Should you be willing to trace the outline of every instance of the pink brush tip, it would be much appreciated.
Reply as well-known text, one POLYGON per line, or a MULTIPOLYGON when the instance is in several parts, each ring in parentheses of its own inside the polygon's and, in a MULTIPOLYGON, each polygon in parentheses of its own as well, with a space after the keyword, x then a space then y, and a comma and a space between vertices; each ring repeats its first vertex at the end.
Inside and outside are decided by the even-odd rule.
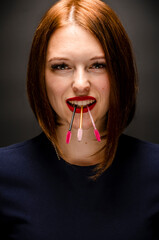
POLYGON ((68 131, 66 137, 66 143, 69 144, 71 137, 71 131, 68 131))
POLYGON ((81 141, 82 140, 83 130, 80 128, 79 128, 77 133, 77 137, 78 141, 81 141))
POLYGON ((101 141, 99 131, 96 129, 94 129, 94 133, 98 142, 101 141))

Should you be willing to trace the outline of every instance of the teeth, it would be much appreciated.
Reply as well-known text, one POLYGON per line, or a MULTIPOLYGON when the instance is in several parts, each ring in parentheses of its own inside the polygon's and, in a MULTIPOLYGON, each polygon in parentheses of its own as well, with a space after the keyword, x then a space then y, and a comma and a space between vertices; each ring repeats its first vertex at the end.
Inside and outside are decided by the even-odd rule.
POLYGON ((73 104, 71 105, 76 105, 81 107, 82 106, 86 106, 93 103, 94 102, 96 101, 94 100, 86 100, 84 101, 69 101, 69 103, 73 104))

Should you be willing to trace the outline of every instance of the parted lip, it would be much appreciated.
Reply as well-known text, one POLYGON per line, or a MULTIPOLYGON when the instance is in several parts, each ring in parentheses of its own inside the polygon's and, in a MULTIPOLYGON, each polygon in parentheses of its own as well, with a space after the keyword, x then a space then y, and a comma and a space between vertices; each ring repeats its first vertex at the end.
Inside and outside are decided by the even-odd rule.
POLYGON ((90 96, 78 96, 80 97, 75 97, 69 98, 66 100, 67 102, 70 101, 80 101, 91 100, 95 100, 96 102, 96 99, 94 97, 90 96))
POLYGON ((97 102, 95 98, 91 96, 78 96, 80 97, 76 97, 68 98, 66 101, 66 103, 68 107, 70 110, 71 111, 73 112, 74 110, 74 104, 78 105, 77 106, 76 111, 76 113, 80 113, 81 112, 81 108, 80 104, 82 103, 83 106, 84 104, 83 109, 83 113, 89 112, 88 111, 87 105, 88 107, 89 105, 89 109, 92 110, 96 104, 96 102, 97 102), (87 102, 84 101, 91 101, 86 103, 87 102), (79 102, 79 104, 76 103, 79 102))

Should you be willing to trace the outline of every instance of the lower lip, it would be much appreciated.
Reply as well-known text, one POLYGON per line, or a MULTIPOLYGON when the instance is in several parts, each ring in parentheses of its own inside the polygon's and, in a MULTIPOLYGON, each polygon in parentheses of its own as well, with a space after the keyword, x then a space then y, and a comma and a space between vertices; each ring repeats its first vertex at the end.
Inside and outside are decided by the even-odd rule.
MULTIPOLYGON (((68 107, 70 110, 71 111, 73 112, 74 111, 74 107, 69 104, 66 102, 68 107)), ((92 110, 96 104, 96 102, 93 103, 93 104, 89 106, 89 110, 92 110)), ((83 107, 83 113, 89 112, 88 111, 88 110, 87 106, 85 107, 83 107)), ((76 108, 76 113, 81 113, 81 108, 79 107, 76 108)))

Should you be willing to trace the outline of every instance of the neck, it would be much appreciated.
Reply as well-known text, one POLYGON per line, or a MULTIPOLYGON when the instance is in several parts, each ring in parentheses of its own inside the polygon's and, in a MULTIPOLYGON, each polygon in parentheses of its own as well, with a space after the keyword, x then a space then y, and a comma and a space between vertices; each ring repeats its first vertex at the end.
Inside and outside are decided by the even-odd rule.
POLYGON ((98 142, 95 137, 93 128, 89 128, 88 130, 83 130, 83 136, 81 141, 79 142, 77 139, 77 129, 72 129, 71 134, 71 139, 69 144, 66 144, 66 136, 68 129, 64 126, 59 126, 57 130, 57 133, 58 141, 61 151, 62 151, 63 159, 71 164, 77 165, 84 166, 94 165, 101 162, 104 158, 105 156, 105 149, 104 147, 106 143, 105 139, 98 142))

